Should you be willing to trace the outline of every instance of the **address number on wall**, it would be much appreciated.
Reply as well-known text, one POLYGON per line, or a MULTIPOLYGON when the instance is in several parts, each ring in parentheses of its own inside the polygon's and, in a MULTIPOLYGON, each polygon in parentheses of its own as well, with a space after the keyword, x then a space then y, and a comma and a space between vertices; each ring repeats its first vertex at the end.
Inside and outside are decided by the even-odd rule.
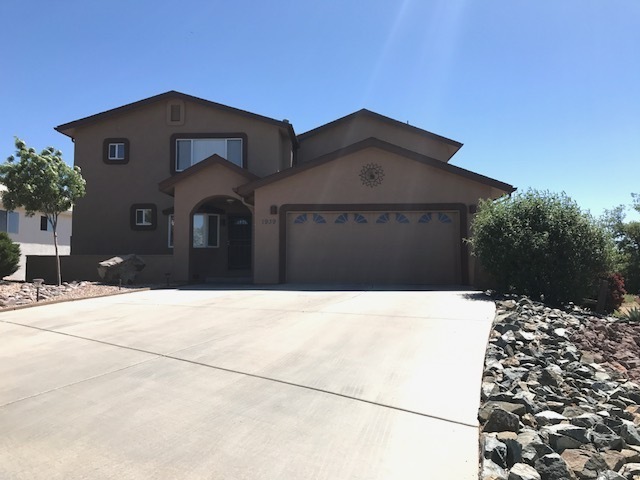
POLYGON ((275 219, 268 219, 266 218, 261 220, 261 224, 276 224, 277 220, 275 219))

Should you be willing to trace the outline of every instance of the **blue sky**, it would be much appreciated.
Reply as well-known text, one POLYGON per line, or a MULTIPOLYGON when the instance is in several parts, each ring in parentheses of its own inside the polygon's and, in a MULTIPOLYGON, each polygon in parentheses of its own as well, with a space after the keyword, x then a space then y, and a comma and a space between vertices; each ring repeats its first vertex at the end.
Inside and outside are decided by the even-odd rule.
POLYGON ((290 120, 298 134, 364 107, 464 143, 450 163, 507 182, 523 190, 529 187, 566 193, 597 216, 604 209, 631 202, 630 192, 640 192, 640 3, 636 0, 567 0, 534 2, 514 0, 402 0, 334 1, 170 1, 4 0, 0 5, 0 102, 0 153, 3 158, 13 153, 13 138, 16 134, 38 149, 52 144, 63 151, 69 163, 74 159, 72 141, 52 130, 54 126, 173 89, 274 118, 290 120))

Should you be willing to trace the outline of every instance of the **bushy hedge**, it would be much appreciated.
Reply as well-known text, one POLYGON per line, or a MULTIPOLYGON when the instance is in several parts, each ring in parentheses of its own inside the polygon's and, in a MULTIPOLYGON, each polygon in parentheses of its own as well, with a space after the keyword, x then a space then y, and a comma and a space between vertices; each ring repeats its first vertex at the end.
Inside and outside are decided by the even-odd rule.
POLYGON ((18 244, 14 243, 10 238, 6 232, 0 232, 0 279, 10 275, 19 269, 20 255, 20 248, 18 244))
POLYGON ((613 244, 608 233, 588 214, 582 212, 575 202, 565 195, 530 190, 494 201, 481 202, 472 224, 472 248, 481 265, 491 276, 498 291, 519 293, 554 304, 580 301, 591 294, 600 277, 610 272, 613 244))

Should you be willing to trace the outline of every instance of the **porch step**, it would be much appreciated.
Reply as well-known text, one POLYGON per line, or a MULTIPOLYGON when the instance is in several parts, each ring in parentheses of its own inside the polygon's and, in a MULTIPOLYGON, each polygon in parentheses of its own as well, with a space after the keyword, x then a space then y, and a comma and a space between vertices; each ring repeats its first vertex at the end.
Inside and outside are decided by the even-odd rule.
POLYGON ((250 276, 235 276, 231 277, 227 276, 228 277, 207 277, 204 279, 204 283, 219 284, 253 284, 253 278, 250 276))

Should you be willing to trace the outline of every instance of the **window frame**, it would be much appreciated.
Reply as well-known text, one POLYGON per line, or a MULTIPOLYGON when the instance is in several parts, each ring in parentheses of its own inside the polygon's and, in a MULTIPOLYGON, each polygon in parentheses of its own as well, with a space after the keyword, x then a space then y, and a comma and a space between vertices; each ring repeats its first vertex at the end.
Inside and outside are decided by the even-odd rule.
MULTIPOLYGON (((231 161, 229 162, 241 168, 247 169, 247 156, 248 146, 247 135, 242 132, 229 132, 227 133, 189 133, 173 134, 170 139, 171 144, 170 167, 171 174, 181 173, 200 162, 192 163, 187 167, 181 170, 178 169, 178 141, 195 140, 241 140, 241 165, 238 165, 231 161)), ((193 158, 193 148, 191 148, 191 161, 193 158)), ((228 145, 225 142, 225 151, 228 145)))
POLYGON ((149 231, 157 229, 157 208, 155 204, 149 203, 137 203, 130 206, 130 229, 138 231, 149 231), (150 210, 150 223, 138 223, 138 211, 142 211, 145 210, 150 210))
POLYGON ((136 226, 149 226, 153 224, 152 219, 152 208, 137 208, 135 211, 135 220, 136 226))
MULTIPOLYGON (((128 138, 106 138, 103 142, 103 162, 107 164, 114 165, 121 165, 129 163, 130 144, 128 138), (122 145, 123 151, 123 158, 113 157, 111 155, 111 145, 122 145)), ((117 152, 117 146, 116 148, 116 154, 117 152)))
POLYGON ((43 215, 41 215, 40 220, 40 231, 44 231, 46 232, 51 231, 50 228, 50 223, 47 217, 43 215), (44 229, 43 227, 44 225, 44 229))
POLYGON ((19 234, 20 229, 19 224, 20 226, 20 216, 19 212, 11 211, 7 211, 6 217, 7 221, 6 228, 6 233, 13 234, 19 234))
POLYGON ((221 223, 220 220, 221 214, 198 212, 192 215, 191 228, 191 247, 198 250, 203 249, 220 248, 220 227, 221 223), (207 235, 205 245, 195 245, 195 219, 197 216, 201 216, 206 219, 202 228, 203 228, 207 235), (215 244, 211 244, 211 240, 209 236, 210 230, 209 225, 212 217, 216 217, 216 238, 215 244))

